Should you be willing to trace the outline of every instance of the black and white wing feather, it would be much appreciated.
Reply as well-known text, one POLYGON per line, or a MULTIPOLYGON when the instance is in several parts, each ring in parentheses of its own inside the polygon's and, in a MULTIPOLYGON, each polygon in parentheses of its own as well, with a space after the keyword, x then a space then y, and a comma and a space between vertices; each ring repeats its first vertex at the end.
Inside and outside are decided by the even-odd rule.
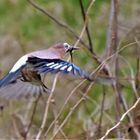
POLYGON ((42 59, 35 57, 30 57, 27 62, 31 64, 32 64, 33 67, 35 71, 39 72, 37 73, 42 73, 46 74, 48 73, 57 74, 55 73, 71 74, 77 76, 79 76, 83 78, 85 78, 89 80, 90 80, 89 75, 86 71, 83 70, 79 67, 72 63, 59 59, 42 59))
POLYGON ((16 99, 22 97, 36 96, 37 95, 47 93, 51 91, 43 84, 41 78, 40 74, 39 74, 32 69, 32 67, 29 67, 27 63, 26 62, 28 59, 28 57, 23 56, 17 61, 13 67, 8 73, 9 74, 5 75, 1 80, 0 78, 0 97, 4 97, 8 99, 16 99))
POLYGON ((6 73, 8 74, 6 75, 1 79, 0 80, 0 88, 7 85, 8 84, 12 81, 16 79, 21 73, 21 72, 26 66, 26 62, 28 58, 26 55, 24 56, 22 56, 15 64, 9 72, 10 73, 6 73))

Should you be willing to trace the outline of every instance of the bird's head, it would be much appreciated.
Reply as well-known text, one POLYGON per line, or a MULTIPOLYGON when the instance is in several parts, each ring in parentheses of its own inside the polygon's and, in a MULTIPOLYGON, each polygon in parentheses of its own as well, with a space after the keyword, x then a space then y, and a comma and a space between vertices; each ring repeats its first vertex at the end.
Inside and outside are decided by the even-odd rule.
MULTIPOLYGON (((71 61, 72 59, 72 53, 74 50, 78 50, 80 48, 72 46, 67 43, 57 43, 59 44, 55 44, 53 47, 54 52, 55 50, 55 54, 56 52, 58 56, 59 54, 61 58, 63 58, 65 54, 65 53, 69 53, 71 57, 71 61)), ((52 48, 51 49, 52 51, 52 48)))
POLYGON ((72 46, 67 43, 59 43, 55 45, 54 46, 54 47, 57 51, 61 51, 67 53, 68 52, 72 53, 74 50, 78 50, 80 48, 72 46))
POLYGON ((72 46, 67 43, 63 43, 63 45, 65 52, 71 52, 75 50, 78 50, 80 48, 72 46))

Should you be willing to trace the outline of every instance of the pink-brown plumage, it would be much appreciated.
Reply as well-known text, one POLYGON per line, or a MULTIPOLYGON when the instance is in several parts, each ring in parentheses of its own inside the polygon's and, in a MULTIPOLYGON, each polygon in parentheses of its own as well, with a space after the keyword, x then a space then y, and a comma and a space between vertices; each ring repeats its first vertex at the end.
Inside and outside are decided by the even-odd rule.
POLYGON ((45 50, 35 51, 27 54, 21 57, 15 64, 6 76, 3 77, 0 81, 0 96, 9 99, 16 99, 22 97, 26 97, 33 96, 46 93, 50 91, 43 82, 41 78, 41 74, 45 75, 49 73, 55 74, 58 73, 67 74, 71 74, 77 76, 79 76, 88 80, 97 82, 98 83, 102 83, 106 84, 111 83, 113 79, 108 78, 104 78, 93 76, 91 77, 87 72, 83 70, 79 67, 72 63, 63 60, 65 53, 70 52, 70 54, 73 50, 77 50, 77 48, 75 48, 66 43, 58 43, 45 50))
POLYGON ((49 90, 42 81, 40 74, 54 73, 54 74, 59 72, 62 73, 70 73, 74 75, 78 75, 84 78, 90 79, 89 78, 86 72, 80 69, 80 68, 73 64, 63 60, 65 53, 73 50, 77 48, 74 48, 66 43, 59 43, 54 45, 47 49, 43 50, 35 51, 27 54, 21 57, 15 64, 6 76, 3 77, 0 81, 0 96, 10 99, 16 99, 21 97, 25 97, 42 94, 43 94, 50 91, 49 90))
POLYGON ((64 43, 58 43, 54 45, 47 49, 38 51, 36 51, 32 52, 28 54, 27 53, 28 57, 32 57, 32 56, 44 59, 62 59, 63 58, 65 54, 65 50, 63 44, 64 43))

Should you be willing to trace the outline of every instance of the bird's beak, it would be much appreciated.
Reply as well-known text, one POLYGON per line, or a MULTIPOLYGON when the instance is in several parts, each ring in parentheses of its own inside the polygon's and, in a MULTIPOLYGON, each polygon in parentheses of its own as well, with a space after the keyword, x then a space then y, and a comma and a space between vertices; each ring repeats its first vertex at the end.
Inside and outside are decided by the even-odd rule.
POLYGON ((79 47, 75 47, 71 46, 67 51, 68 52, 72 52, 76 50, 77 50, 81 49, 79 47))
POLYGON ((71 58, 71 62, 73 62, 73 53, 72 52, 76 50, 77 50, 81 49, 79 47, 75 47, 71 46, 72 47, 68 50, 70 54, 71 58))

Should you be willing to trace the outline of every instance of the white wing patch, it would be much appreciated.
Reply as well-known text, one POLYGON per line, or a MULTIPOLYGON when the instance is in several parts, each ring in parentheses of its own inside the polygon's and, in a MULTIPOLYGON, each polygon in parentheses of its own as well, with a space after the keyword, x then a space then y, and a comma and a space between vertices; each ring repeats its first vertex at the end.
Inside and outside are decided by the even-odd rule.
POLYGON ((67 67, 67 65, 66 65, 62 67, 61 66, 60 70, 65 70, 67 67))
POLYGON ((21 57, 15 64, 10 71, 11 72, 15 72, 17 70, 22 66, 26 64, 26 62, 28 59, 27 55, 25 55, 21 57))
POLYGON ((59 65, 54 67, 54 69, 59 69, 62 65, 63 64, 59 64, 59 65))
POLYGON ((54 62, 53 62, 46 64, 46 66, 50 66, 54 64, 54 62))
POLYGON ((64 60, 58 59, 44 59, 36 57, 32 58, 34 57, 30 58, 29 56, 28 61, 30 63, 31 63, 35 71, 36 71, 40 74, 44 73, 45 74, 50 73, 54 74, 58 73, 67 74, 71 74, 77 76, 79 76, 89 79, 89 75, 88 77, 89 74, 85 71, 83 70, 79 67, 72 63, 68 62, 64 60))
POLYGON ((52 68, 60 64, 57 63, 55 64, 50 66, 49 68, 52 68))
POLYGON ((69 66, 67 70, 69 73, 72 69, 72 66, 69 66))

